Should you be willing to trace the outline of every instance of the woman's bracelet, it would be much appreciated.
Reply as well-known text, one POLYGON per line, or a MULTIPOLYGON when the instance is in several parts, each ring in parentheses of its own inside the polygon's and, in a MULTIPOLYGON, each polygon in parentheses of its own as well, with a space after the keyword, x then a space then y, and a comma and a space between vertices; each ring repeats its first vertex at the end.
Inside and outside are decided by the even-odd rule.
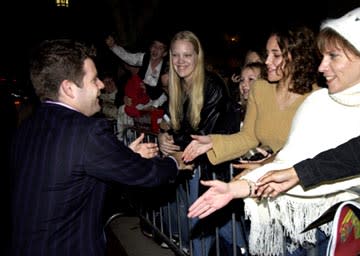
POLYGON ((246 179, 241 179, 243 180, 248 184, 249 192, 249 194, 245 197, 250 197, 251 196, 253 191, 252 186, 250 181, 246 179))

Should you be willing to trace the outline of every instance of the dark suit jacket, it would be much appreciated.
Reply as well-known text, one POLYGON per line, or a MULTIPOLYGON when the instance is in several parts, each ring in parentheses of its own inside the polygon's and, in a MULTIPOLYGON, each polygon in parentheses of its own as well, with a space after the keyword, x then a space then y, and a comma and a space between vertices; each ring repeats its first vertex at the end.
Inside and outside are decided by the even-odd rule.
POLYGON ((360 156, 359 152, 360 148, 360 135, 332 149, 320 153, 313 158, 304 160, 295 165, 294 166, 302 186, 306 189, 310 189, 314 186, 321 185, 324 183, 332 183, 339 179, 351 178, 360 175, 360 156))
POLYGON ((112 132, 107 120, 93 117, 87 117, 78 112, 57 104, 43 103, 31 118, 23 123, 17 132, 11 151, 11 161, 13 182, 12 207, 13 255, 49 256, 84 255, 88 256, 105 254, 105 242, 103 228, 102 210, 106 186, 106 182, 113 181, 124 184, 139 186, 155 186, 173 181, 178 173, 175 161, 169 158, 144 159, 115 138, 112 132))

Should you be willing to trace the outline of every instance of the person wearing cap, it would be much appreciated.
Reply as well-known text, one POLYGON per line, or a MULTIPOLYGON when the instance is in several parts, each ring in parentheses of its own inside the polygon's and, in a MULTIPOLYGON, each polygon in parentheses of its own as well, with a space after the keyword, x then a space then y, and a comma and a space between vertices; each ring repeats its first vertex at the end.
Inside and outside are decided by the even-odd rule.
POLYGON ((302 233, 305 228, 332 206, 341 201, 352 200, 358 196, 345 190, 360 183, 360 174, 347 180, 322 185, 306 190, 298 185, 274 198, 258 200, 256 190, 256 184, 260 177, 272 170, 286 169, 305 159, 311 158, 323 151, 336 147, 349 140, 360 135, 360 33, 360 8, 356 8, 338 19, 328 19, 323 22, 317 39, 317 45, 323 57, 318 69, 323 75, 328 86, 313 93, 302 104, 295 115, 287 142, 277 155, 273 162, 258 168, 237 180, 227 183, 215 180, 201 182, 210 188, 189 208, 188 218, 198 217, 203 218, 226 205, 234 198, 245 198, 245 212, 251 223, 249 242, 250 254, 259 255, 325 255, 326 250, 331 230, 332 223, 327 223, 315 229, 302 233))
MULTIPOLYGON (((257 195, 266 197, 270 196, 274 197, 281 193, 286 191, 300 183, 304 189, 310 189, 321 184, 335 181, 339 179, 350 178, 360 175, 359 169, 360 165, 360 156, 358 153, 360 150, 360 137, 358 136, 335 148, 326 151, 319 154, 314 158, 304 160, 287 169, 268 172, 258 180, 258 184, 257 195)), ((353 33, 360 28, 360 8, 358 8, 337 20, 330 20, 324 23, 323 27, 332 29, 344 37, 350 43, 349 47, 355 56, 354 59, 358 64, 360 55, 360 33, 353 33)), ((360 74, 351 70, 351 74, 357 77, 357 84, 360 80, 360 74)), ((355 63, 353 68, 356 68, 355 63)), ((320 32, 323 34, 326 32, 320 32)))
POLYGON ((156 108, 162 106, 165 101, 167 101, 167 96, 163 89, 161 82, 160 76, 165 73, 166 63, 165 57, 167 56, 168 44, 166 41, 165 37, 160 36, 154 37, 149 48, 149 52, 143 52, 131 53, 127 51, 122 47, 116 44, 115 40, 113 36, 109 35, 105 41, 110 50, 121 59, 128 64, 132 66, 139 66, 140 69, 138 74, 144 82, 146 89, 146 91, 152 101, 152 106, 156 108))

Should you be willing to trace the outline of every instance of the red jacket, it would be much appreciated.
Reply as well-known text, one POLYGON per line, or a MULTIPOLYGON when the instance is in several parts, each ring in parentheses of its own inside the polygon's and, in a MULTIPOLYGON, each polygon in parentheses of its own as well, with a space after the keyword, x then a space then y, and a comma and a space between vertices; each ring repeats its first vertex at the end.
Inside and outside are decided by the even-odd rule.
POLYGON ((125 105, 125 110, 126 114, 132 117, 139 117, 140 115, 140 111, 135 107, 139 104, 145 104, 149 102, 150 100, 149 96, 147 95, 145 87, 143 82, 139 76, 140 75, 134 74, 136 75, 131 76, 127 82, 124 89, 124 94, 131 99, 131 106, 125 105))

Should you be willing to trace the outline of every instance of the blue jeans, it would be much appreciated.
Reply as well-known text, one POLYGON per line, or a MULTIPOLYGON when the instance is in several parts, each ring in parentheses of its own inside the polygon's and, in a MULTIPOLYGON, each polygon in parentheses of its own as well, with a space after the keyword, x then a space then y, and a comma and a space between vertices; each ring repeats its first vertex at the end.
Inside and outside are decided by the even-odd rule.
MULTIPOLYGON (((199 235, 192 236, 193 256, 208 255, 211 247, 215 240, 215 228, 218 227, 218 234, 230 247, 233 243, 233 221, 230 213, 223 211, 219 211, 202 220, 196 219, 190 219, 191 231, 192 234, 197 233, 199 235), (197 228, 200 232, 196 232, 197 228)), ((193 178, 189 180, 189 206, 198 198, 199 192, 199 188, 200 172, 198 168, 194 172, 193 178)), ((234 228, 235 226, 236 245, 241 248, 247 248, 247 239, 246 234, 242 220, 234 220, 235 222, 234 228)))
MULTIPOLYGON (((171 228, 172 235, 178 235, 182 248, 190 249, 190 239, 194 256, 208 255, 215 241, 216 227, 218 227, 218 234, 222 242, 223 248, 226 247, 232 252, 233 240, 236 241, 236 245, 240 248, 247 249, 247 241, 248 233, 245 231, 243 219, 233 218, 233 216, 230 207, 229 210, 216 212, 204 219, 191 219, 187 218, 188 207, 198 198, 200 173, 199 169, 196 169, 193 176, 179 182, 176 189, 176 198, 165 208, 164 215, 166 226, 171 228), (233 225, 235 229, 234 231, 236 239, 233 239, 233 225)), ((231 252, 225 255, 232 255, 231 252)), ((237 255, 242 255, 238 253, 237 255)))

